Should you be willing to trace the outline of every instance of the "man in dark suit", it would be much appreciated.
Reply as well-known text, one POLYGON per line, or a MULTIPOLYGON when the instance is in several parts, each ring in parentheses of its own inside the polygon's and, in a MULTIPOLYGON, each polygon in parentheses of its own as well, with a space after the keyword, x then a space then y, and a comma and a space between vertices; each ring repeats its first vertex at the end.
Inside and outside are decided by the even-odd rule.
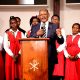
POLYGON ((45 38, 49 38, 50 40, 48 42, 49 47, 47 48, 49 49, 48 52, 49 50, 48 55, 48 74, 49 80, 53 80, 53 78, 52 73, 54 68, 54 64, 58 63, 57 58, 57 54, 55 42, 57 40, 59 44, 62 44, 64 41, 63 37, 62 37, 60 29, 58 29, 58 26, 49 22, 48 23, 49 13, 47 9, 41 9, 39 12, 39 18, 41 22, 42 23, 37 24, 39 25, 33 26, 32 25, 31 34, 30 36, 32 37, 36 37, 34 38, 42 37, 46 32, 45 38), (45 24, 46 31, 44 34, 44 31, 43 26, 44 28, 43 24, 45 24))

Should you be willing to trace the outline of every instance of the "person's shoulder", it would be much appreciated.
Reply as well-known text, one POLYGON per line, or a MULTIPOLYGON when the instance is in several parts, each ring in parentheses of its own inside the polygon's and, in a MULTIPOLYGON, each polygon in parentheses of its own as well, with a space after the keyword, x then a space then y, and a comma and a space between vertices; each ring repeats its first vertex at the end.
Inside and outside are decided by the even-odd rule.
POLYGON ((72 36, 72 34, 67 34, 66 37, 67 38, 72 36))
POLYGON ((10 28, 4 31, 7 33, 10 29, 10 28))
POLYGON ((50 25, 53 29, 57 29, 58 27, 59 26, 50 22, 49 23, 49 27, 50 25))
POLYGON ((49 25, 56 26, 57 26, 59 25, 49 22, 49 25))
POLYGON ((27 32, 25 30, 19 27, 18 30, 22 32, 25 31, 23 32, 27 32))
POLYGON ((53 25, 53 23, 49 22, 49 25, 53 25))
POLYGON ((22 32, 24 34, 27 32, 23 29, 19 27, 18 30, 22 32))

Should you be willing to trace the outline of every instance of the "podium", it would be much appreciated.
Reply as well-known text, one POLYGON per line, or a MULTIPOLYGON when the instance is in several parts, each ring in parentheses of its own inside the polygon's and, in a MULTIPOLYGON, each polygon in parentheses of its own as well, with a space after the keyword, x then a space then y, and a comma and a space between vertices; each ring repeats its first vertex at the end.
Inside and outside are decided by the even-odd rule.
POLYGON ((46 38, 27 38, 25 39, 20 39, 21 49, 21 76, 22 74, 21 78, 22 76, 21 80, 48 80, 48 42, 46 42, 50 39, 46 38))

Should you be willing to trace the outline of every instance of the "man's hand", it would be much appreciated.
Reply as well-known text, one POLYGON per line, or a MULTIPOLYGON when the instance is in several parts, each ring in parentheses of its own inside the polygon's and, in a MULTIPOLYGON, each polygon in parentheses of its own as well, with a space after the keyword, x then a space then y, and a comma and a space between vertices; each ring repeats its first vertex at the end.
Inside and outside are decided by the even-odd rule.
POLYGON ((44 30, 43 29, 39 29, 37 32, 37 36, 42 36, 44 34, 44 30))
POLYGON ((56 32, 57 36, 61 36, 62 35, 61 30, 59 27, 57 30, 56 28, 56 32))

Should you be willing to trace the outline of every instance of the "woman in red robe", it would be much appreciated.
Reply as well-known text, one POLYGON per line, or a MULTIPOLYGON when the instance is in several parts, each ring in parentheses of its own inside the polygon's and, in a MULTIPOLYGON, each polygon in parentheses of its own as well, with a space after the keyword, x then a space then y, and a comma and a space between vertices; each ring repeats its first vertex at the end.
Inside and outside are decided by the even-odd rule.
POLYGON ((0 35, 0 80, 4 80, 4 63, 2 53, 2 49, 3 39, 0 35))
MULTIPOLYGON (((57 44, 59 43, 56 41, 56 47, 58 55, 57 56, 58 62, 59 63, 55 64, 53 74, 53 80, 62 80, 64 76, 64 54, 63 50, 65 46, 66 37, 65 32, 63 28, 61 28, 61 32, 63 37, 64 37, 64 43, 60 45, 61 44, 57 44)), ((51 22, 54 24, 58 25, 60 29, 60 17, 58 15, 54 14, 51 18, 51 22)))
POLYGON ((68 35, 67 37, 66 44, 66 49, 64 51, 65 57, 66 55, 65 69, 65 79, 63 80, 80 80, 80 35, 78 33, 80 26, 80 24, 78 23, 74 23, 72 27, 72 35, 68 35))
POLYGON ((64 31, 62 27, 61 31, 64 38, 64 43, 60 45, 60 43, 59 45, 56 40, 56 47, 58 53, 57 57, 58 59, 58 64, 55 64, 54 68, 53 75, 55 79, 55 80, 59 80, 64 78, 64 52, 63 51, 65 46, 66 36, 64 31))
POLYGON ((7 30, 4 35, 4 48, 6 52, 5 63, 5 70, 6 80, 20 80, 21 78, 21 74, 20 61, 21 63, 19 54, 20 50, 20 46, 19 41, 18 39, 24 37, 24 34, 20 31, 19 31, 17 27, 18 27, 16 18, 15 17, 11 17, 13 18, 10 18, 10 29, 7 30))

